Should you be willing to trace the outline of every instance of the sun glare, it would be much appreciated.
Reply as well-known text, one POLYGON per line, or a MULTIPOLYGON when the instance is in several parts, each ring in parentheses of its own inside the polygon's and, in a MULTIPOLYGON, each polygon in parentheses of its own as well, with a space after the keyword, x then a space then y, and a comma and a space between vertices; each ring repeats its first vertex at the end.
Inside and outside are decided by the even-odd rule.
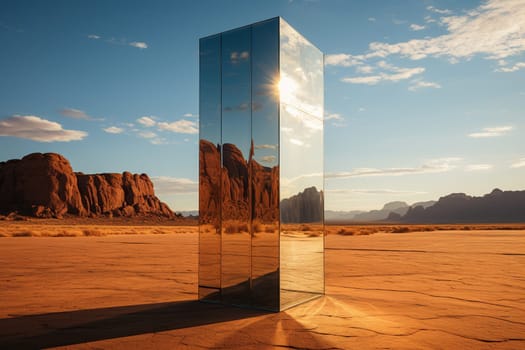
POLYGON ((281 99, 285 101, 290 99, 290 97, 294 96, 297 90, 297 84, 294 80, 289 77, 285 75, 282 75, 281 78, 278 83, 278 89, 281 99))

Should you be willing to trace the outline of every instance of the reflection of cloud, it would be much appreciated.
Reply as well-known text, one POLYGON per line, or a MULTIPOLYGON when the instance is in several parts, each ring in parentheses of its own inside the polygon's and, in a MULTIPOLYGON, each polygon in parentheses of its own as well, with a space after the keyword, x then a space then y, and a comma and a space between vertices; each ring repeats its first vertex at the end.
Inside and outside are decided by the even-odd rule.
POLYGON ((288 141, 291 141, 289 142, 295 145, 302 146, 304 145, 304 142, 300 140, 293 138, 292 138, 288 141))
POLYGON ((510 167, 513 168, 520 168, 525 167, 525 157, 523 157, 516 161, 517 162, 512 163, 510 167))
POLYGON ((101 38, 100 36, 93 34, 91 34, 87 36, 89 39, 92 39, 96 40, 101 38))
POLYGON ((83 111, 81 110, 70 108, 64 108, 59 111, 63 116, 64 116, 76 119, 92 120, 92 118, 83 111))
POLYGON ((231 51, 230 58, 231 62, 235 64, 241 61, 245 61, 248 60, 249 56, 249 52, 248 51, 236 52, 238 51, 233 51, 232 53, 231 51))
POLYGON ((493 165, 489 164, 470 164, 472 165, 467 165, 465 168, 466 171, 476 171, 489 170, 493 168, 493 165))
POLYGON ((441 158, 432 160, 418 167, 408 168, 387 168, 383 169, 373 168, 358 168, 349 172, 344 172, 328 173, 324 176, 327 178, 344 178, 363 177, 386 176, 397 176, 417 174, 436 173, 451 171, 456 168, 455 163, 459 162, 463 158, 453 157, 441 158))
POLYGON ((170 132, 189 134, 198 134, 198 129, 197 124, 193 121, 185 120, 184 119, 169 123, 163 122, 157 123, 159 130, 172 131, 170 132))
POLYGON ((152 177, 151 179, 154 184, 155 192, 159 194, 174 194, 189 193, 193 193, 197 192, 198 188, 198 183, 192 180, 183 178, 178 178, 163 176, 156 177, 152 177))
POLYGON ((223 110, 226 112, 238 111, 242 112, 247 111, 250 109, 250 103, 248 102, 244 102, 236 106, 225 106, 223 110))
POLYGON ((391 189, 333 189, 324 191, 331 194, 339 194, 343 195, 354 194, 369 194, 373 195, 378 194, 378 195, 389 194, 408 195, 421 194, 425 194, 428 192, 416 191, 393 190, 391 189))
POLYGON ((145 116, 138 118, 137 121, 140 124, 146 127, 151 127, 155 125, 156 123, 156 122, 152 116, 145 116))
POLYGON ((483 128, 483 132, 477 132, 468 134, 469 137, 474 138, 485 138, 502 136, 506 134, 507 132, 512 130, 514 128, 511 126, 502 126, 500 127, 491 127, 483 128))
POLYGON ((255 149, 277 149, 277 145, 269 144, 258 144, 260 145, 255 145, 255 149))
POLYGON ((119 134, 123 132, 124 130, 124 129, 114 126, 110 126, 112 127, 104 128, 103 127, 103 131, 107 132, 105 133, 115 134, 119 134))
POLYGON ((20 116, 16 115, 5 119, 0 120, 0 136, 10 136, 22 138, 40 142, 66 142, 78 140, 81 140, 87 136, 87 132, 76 130, 67 130, 62 128, 61 124, 44 119, 37 116, 20 116))
POLYGON ((268 156, 259 157, 260 161, 266 163, 275 163, 277 159, 277 157, 275 156, 270 156, 272 155, 268 156))

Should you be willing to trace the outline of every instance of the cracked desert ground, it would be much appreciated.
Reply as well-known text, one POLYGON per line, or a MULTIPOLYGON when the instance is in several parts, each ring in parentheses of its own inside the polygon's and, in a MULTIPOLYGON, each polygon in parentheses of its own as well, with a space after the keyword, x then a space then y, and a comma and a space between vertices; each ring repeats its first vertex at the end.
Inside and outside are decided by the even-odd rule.
MULTIPOLYGON (((525 349, 525 231, 495 230, 415 232, 399 234, 379 233, 363 236, 327 235, 326 240, 326 296, 280 313, 269 313, 196 302, 198 238, 196 227, 188 227, 166 234, 100 235, 73 237, 0 237, 0 349, 62 348, 81 349, 267 349, 275 348, 316 349, 525 349)), ((136 234, 146 229, 136 228, 136 234)))

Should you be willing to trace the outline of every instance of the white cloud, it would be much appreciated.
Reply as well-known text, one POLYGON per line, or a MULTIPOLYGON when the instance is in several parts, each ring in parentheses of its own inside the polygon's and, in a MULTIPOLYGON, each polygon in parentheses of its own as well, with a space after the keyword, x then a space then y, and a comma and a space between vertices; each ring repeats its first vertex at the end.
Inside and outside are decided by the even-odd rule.
POLYGON ((386 168, 382 169, 378 168, 358 168, 348 172, 326 173, 325 178, 343 178, 364 177, 387 176, 398 176, 419 174, 436 173, 447 172, 456 168, 456 163, 462 160, 462 158, 454 157, 449 157, 447 158, 440 158, 431 160, 418 167, 398 168, 386 168))
MULTIPOLYGON (((525 62, 519 62, 510 67, 502 67, 495 70, 498 72, 506 72, 504 73, 513 72, 520 70, 521 68, 525 68, 525 62)), ((501 66, 503 66, 507 63, 503 61, 504 62, 499 62, 497 63, 501 66)))
POLYGON ((410 28, 413 31, 418 31, 422 30, 426 28, 424 25, 412 24, 411 23, 410 28))
POLYGON ((502 126, 498 127, 491 127, 483 128, 481 132, 477 132, 468 134, 469 137, 474 138, 485 138, 502 136, 506 134, 510 131, 513 130, 513 126, 502 126))
POLYGON ((112 127, 104 128, 103 127, 103 131, 107 132, 105 133, 115 134, 119 134, 123 132, 124 130, 124 129, 114 126, 110 126, 112 127))
POLYGON ((332 113, 330 114, 326 114, 324 119, 327 120, 334 120, 343 121, 344 119, 340 114, 336 113, 332 113))
POLYGON ((191 113, 186 113, 182 116, 184 117, 188 117, 186 118, 194 117, 196 118, 200 115, 191 113))
POLYGON ((170 132, 189 134, 197 134, 198 132, 197 124, 193 121, 185 120, 184 119, 170 123, 164 122, 157 123, 159 130, 172 131, 170 132))
POLYGON ((138 123, 146 127, 151 127, 155 125, 156 123, 157 122, 153 119, 156 117, 150 116, 142 116, 136 120, 138 123))
POLYGON ((394 67, 387 64, 383 64, 381 68, 388 69, 393 71, 393 73, 388 73, 382 72, 376 75, 369 76, 355 77, 350 77, 342 78, 341 81, 349 83, 357 84, 361 84, 374 85, 382 81, 386 81, 397 82, 397 81, 409 79, 415 75, 421 74, 426 70, 423 67, 405 68, 394 67))
POLYGON ((84 111, 76 109, 70 108, 64 108, 59 111, 59 112, 64 116, 76 119, 92 120, 93 118, 86 114, 84 111))
POLYGON ((369 65, 361 65, 356 67, 356 72, 363 74, 367 74, 372 73, 372 72, 374 69, 374 67, 369 65))
POLYGON ((452 11, 447 9, 440 9, 436 8, 433 6, 427 6, 427 10, 428 10, 435 13, 442 14, 448 14, 448 15, 452 14, 452 11))
POLYGON ((468 59, 477 54, 483 55, 489 59, 500 59, 521 54, 525 49, 525 33, 521 24, 525 22, 525 2, 521 0, 490 0, 473 10, 467 12, 462 16, 450 16, 450 10, 441 10, 429 6, 430 11, 449 15, 440 19, 441 23, 446 27, 448 33, 437 37, 422 39, 416 39, 405 42, 391 44, 378 42, 371 43, 369 47, 371 51, 366 57, 385 57, 389 55, 398 55, 416 60, 428 57, 446 57, 453 60, 468 59))
POLYGON ((183 178, 177 178, 165 176, 159 176, 157 177, 152 177, 151 179, 154 185, 155 191, 158 194, 162 195, 171 194, 194 193, 198 191, 198 182, 189 179, 183 178))
POLYGON ((87 36, 90 40, 91 39, 97 40, 101 38, 100 36, 93 34, 91 34, 87 36))
POLYGON ((465 168, 466 171, 478 171, 489 170, 493 168, 493 165, 489 164, 470 164, 472 165, 467 165, 465 168))
POLYGON ((138 134, 141 138, 152 139, 150 138, 155 138, 157 135, 153 132, 149 131, 145 131, 143 132, 139 132, 138 134))
POLYGON ((353 56, 349 54, 332 54, 324 56, 326 57, 324 61, 325 65, 330 65, 347 67, 362 64, 363 56, 353 56))
POLYGON ((139 48, 140 49, 144 49, 148 48, 148 47, 147 43, 143 42, 130 42, 129 45, 133 47, 139 48))
POLYGON ((61 124, 44 119, 37 116, 23 116, 15 115, 0 121, 0 136, 10 136, 22 138, 40 142, 66 142, 84 139, 88 134, 87 132, 76 130, 64 130, 61 124))
POLYGON ((413 91, 415 91, 424 88, 434 88, 438 89, 441 88, 441 85, 437 83, 433 82, 429 82, 422 80, 413 80, 411 86, 409 86, 408 90, 413 91))
POLYGON ((523 157, 511 164, 510 168, 520 168, 525 167, 525 157, 523 157))
POLYGON ((382 195, 387 194, 408 195, 421 194, 425 194, 428 192, 416 191, 408 191, 388 189, 334 189, 324 190, 328 193, 335 194, 349 195, 348 194, 368 194, 375 195, 375 194, 382 195))

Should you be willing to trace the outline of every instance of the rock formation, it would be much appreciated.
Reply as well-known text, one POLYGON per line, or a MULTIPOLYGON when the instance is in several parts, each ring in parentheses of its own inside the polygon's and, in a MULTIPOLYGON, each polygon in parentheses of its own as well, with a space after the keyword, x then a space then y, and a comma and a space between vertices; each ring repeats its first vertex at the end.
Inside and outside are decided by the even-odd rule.
POLYGON ((89 175, 80 173, 74 173, 68 160, 59 154, 53 153, 34 153, 17 160, 10 160, 6 162, 0 162, 0 212, 5 214, 15 211, 25 215, 30 215, 38 217, 55 217, 59 218, 67 214, 81 216, 124 216, 149 215, 173 218, 174 214, 168 206, 160 201, 155 195, 152 182, 146 174, 134 175, 128 172, 121 174, 110 173, 89 175))

